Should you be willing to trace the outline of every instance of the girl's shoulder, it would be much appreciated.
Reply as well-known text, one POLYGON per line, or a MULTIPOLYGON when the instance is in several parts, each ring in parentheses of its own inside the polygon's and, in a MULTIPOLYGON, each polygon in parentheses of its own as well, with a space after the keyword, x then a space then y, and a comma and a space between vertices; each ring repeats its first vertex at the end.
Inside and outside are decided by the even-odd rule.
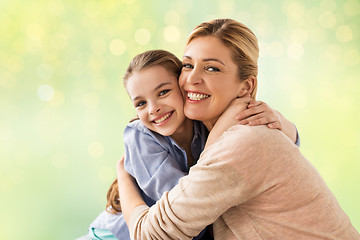
POLYGON ((143 124, 140 120, 137 120, 130 122, 126 127, 124 131, 124 141, 127 142, 131 141, 132 142, 139 143, 146 142, 147 145, 151 145, 151 142, 156 143, 164 147, 164 146, 171 145, 173 141, 173 139, 172 138, 168 136, 164 136, 152 131, 145 126, 143 124))

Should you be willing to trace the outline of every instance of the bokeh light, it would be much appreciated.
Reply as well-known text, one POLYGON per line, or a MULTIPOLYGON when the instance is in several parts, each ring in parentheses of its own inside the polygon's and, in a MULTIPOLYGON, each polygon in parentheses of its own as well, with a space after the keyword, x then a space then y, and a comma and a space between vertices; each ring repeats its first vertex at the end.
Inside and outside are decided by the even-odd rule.
POLYGON ((360 231, 360 193, 357 185, 360 181, 360 82, 360 0, 287 1, 215 0, 150 1, 138 0, 75 1, 65 0, 1 0, 0 5, 0 80, 0 180, 1 203, 0 239, 74 239, 86 234, 88 226, 105 207, 106 191, 116 175, 115 163, 123 153, 122 131, 135 113, 122 82, 123 75, 132 57, 141 52, 152 49, 164 49, 172 52, 181 58, 187 37, 197 24, 215 18, 233 18, 249 26, 258 37, 260 49, 258 85, 258 99, 266 102, 294 123, 299 131, 301 139, 301 151, 319 171, 356 228, 360 231))

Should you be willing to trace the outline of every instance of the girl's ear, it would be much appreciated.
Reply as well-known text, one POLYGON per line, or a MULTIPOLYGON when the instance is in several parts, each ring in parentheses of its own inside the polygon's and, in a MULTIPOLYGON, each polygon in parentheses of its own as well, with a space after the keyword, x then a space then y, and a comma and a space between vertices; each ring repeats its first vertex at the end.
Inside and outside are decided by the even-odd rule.
POLYGON ((255 86, 256 80, 255 76, 250 75, 246 80, 245 80, 240 83, 239 96, 237 97, 250 97, 250 95, 253 90, 255 86))

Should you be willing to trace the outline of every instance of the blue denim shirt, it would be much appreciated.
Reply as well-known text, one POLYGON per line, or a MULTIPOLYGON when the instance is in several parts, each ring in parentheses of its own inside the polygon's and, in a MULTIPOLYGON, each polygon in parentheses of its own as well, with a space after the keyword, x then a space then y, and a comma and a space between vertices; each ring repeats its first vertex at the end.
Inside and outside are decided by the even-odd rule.
MULTIPOLYGON (((163 193, 172 189, 178 182, 180 178, 188 174, 189 168, 187 164, 187 158, 186 153, 170 136, 163 136, 148 129, 138 120, 128 124, 124 131, 125 159, 124 163, 126 171, 135 178, 141 190, 141 193, 147 205, 151 206, 161 197, 163 193)), ((119 239, 130 239, 128 228, 121 213, 113 214, 104 211, 91 223, 90 228, 94 228, 107 229, 111 231, 113 235, 119 239)), ((191 152, 195 160, 198 160, 201 153, 204 148, 208 134, 206 127, 200 121, 193 121, 194 135, 191 144, 191 152)))

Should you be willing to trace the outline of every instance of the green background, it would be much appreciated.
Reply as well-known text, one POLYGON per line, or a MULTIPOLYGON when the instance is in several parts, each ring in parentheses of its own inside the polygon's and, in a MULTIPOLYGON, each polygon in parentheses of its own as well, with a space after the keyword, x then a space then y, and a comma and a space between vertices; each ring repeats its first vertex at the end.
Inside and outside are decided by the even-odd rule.
POLYGON ((0 214, 0 239, 73 239, 86 233, 88 225, 104 207, 107 188, 115 177, 115 163, 123 153, 122 136, 124 126, 135 113, 121 82, 126 66, 134 55, 143 51, 156 48, 167 49, 181 58, 187 36, 198 23, 216 18, 233 18, 246 24, 254 31, 260 42, 260 65, 258 99, 266 102, 296 124, 301 137, 301 151, 316 167, 323 177, 356 228, 360 230, 360 139, 359 134, 360 74, 360 0, 286 1, 185 0, 168 1, 112 0, 92 1, 70 0, 0 0, 0 214))

